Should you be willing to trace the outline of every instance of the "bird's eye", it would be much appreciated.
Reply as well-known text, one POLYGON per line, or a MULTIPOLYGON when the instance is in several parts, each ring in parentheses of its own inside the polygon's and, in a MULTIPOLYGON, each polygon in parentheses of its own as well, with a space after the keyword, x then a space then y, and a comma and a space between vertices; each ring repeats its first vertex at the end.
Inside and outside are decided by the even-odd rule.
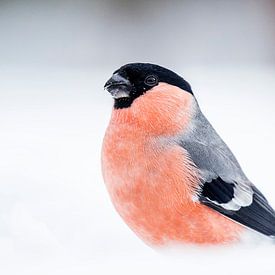
POLYGON ((144 83, 149 86, 154 86, 158 83, 158 79, 157 76, 153 75, 150 75, 146 77, 144 83))

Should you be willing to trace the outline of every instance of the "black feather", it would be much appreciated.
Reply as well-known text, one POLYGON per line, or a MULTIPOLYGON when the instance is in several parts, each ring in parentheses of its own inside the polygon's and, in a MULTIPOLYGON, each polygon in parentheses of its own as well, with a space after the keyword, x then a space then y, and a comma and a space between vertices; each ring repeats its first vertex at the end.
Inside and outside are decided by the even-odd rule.
POLYGON ((275 212, 268 202, 266 198, 262 194, 256 187, 252 187, 254 192, 253 197, 253 201, 249 206, 243 207, 236 211, 232 210, 228 210, 224 208, 220 205, 213 202, 213 201, 218 202, 225 198, 232 196, 231 189, 227 187, 231 184, 223 181, 225 188, 220 188, 222 183, 220 178, 216 187, 210 183, 206 183, 206 189, 203 188, 200 198, 199 198, 202 203, 226 216, 231 219, 236 221, 244 225, 265 235, 270 236, 275 236, 275 212), (229 190, 229 192, 226 196, 226 194, 229 190))
POLYGON ((233 199, 234 195, 234 184, 225 182, 219 177, 216 179, 214 179, 210 182, 206 182, 203 187, 202 194, 204 197, 208 197, 211 201, 215 201, 219 203, 227 203, 233 199))

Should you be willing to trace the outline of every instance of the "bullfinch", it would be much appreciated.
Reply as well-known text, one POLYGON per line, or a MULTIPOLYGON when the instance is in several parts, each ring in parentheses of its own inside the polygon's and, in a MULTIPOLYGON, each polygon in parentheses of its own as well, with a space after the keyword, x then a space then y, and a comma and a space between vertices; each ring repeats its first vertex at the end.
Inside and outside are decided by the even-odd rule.
POLYGON ((123 66, 114 72, 112 76, 105 84, 105 89, 114 97, 114 104, 109 125, 106 131, 102 148, 102 165, 103 177, 112 201, 117 211, 130 228, 146 243, 153 246, 162 246, 170 243, 187 244, 229 244, 239 242, 248 231, 257 232, 256 235, 265 235, 271 239, 275 234, 275 212, 261 192, 251 183, 242 170, 237 160, 225 143, 217 133, 201 111, 197 101, 188 82, 172 71, 157 65, 146 63, 132 63, 123 66))

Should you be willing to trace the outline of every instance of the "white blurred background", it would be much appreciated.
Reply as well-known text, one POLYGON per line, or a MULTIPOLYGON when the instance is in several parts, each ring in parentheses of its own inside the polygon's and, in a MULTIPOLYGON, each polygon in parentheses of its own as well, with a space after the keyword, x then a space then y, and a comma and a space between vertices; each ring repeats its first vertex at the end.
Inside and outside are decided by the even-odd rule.
POLYGON ((190 82, 204 112, 238 158, 247 175, 266 195, 275 208, 274 142, 275 138, 275 1, 270 0, 224 1, 129 1, 123 0, 83 1, 26 1, 0 0, 0 232, 0 274, 16 274, 148 274, 211 274, 215 273, 232 274, 274 274, 275 246, 269 246, 206 250, 188 249, 180 255, 171 257, 160 255, 142 243, 124 224, 114 210, 109 200, 100 172, 100 153, 102 140, 112 107, 112 99, 101 88, 117 67, 130 62, 153 62, 172 69, 183 76, 190 82))

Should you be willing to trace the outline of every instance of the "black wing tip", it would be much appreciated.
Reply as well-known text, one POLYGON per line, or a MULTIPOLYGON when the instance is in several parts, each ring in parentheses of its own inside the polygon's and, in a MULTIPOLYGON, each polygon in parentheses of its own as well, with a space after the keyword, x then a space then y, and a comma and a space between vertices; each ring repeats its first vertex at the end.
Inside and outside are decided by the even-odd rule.
MULTIPOLYGON (((242 207, 237 211, 224 209, 222 206, 214 202, 207 194, 202 192, 200 199, 201 203, 219 212, 229 218, 243 225, 267 236, 271 237, 275 239, 275 211, 270 205, 267 200, 263 195, 256 187, 252 186, 253 191, 254 191, 252 203, 248 206, 242 207)), ((214 200, 217 201, 220 197, 219 193, 226 191, 219 189, 218 195, 216 191, 215 194, 219 196, 214 200)), ((220 178, 217 186, 215 187, 221 186, 220 178)), ((228 186, 230 184, 225 182, 225 186, 228 186)), ((211 191, 209 194, 212 195, 211 191)), ((227 192, 231 190, 227 190, 227 192)))

